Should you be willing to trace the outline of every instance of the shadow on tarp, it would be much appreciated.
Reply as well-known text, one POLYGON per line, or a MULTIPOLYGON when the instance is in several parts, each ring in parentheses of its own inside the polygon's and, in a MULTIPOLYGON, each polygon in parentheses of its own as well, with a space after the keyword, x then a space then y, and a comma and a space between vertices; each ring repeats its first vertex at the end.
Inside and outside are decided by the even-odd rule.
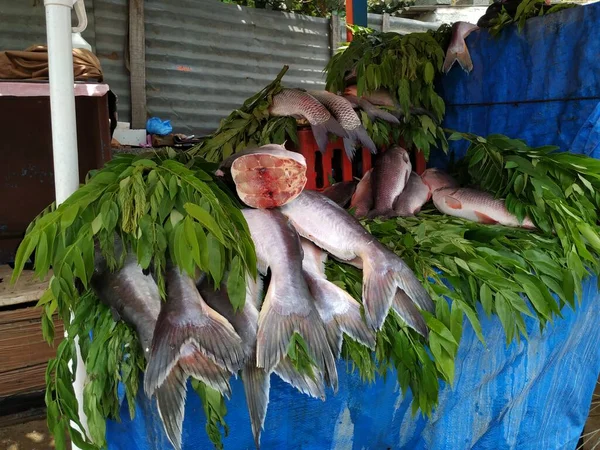
MULTIPOLYGON (((336 396, 329 390, 326 402, 311 399, 297 392, 273 375, 269 408, 261 443, 263 449, 436 449, 452 450, 509 448, 528 450, 575 448, 586 419, 593 390, 600 371, 600 300, 595 279, 585 281, 582 304, 576 311, 566 308, 562 319, 557 320, 540 335, 538 323, 530 318, 526 321, 531 339, 506 347, 500 320, 483 318, 482 326, 487 348, 478 341, 470 325, 466 323, 456 363, 456 379, 453 388, 445 386, 441 392, 439 406, 430 419, 412 418, 410 411, 411 394, 403 396, 393 375, 372 385, 363 385, 357 375, 346 374, 346 363, 339 362, 340 388, 336 396)), ((533 146, 556 144, 564 150, 600 157, 599 145, 600 39, 595 26, 600 20, 600 3, 530 20, 522 34, 508 29, 496 40, 483 31, 473 32, 467 40, 475 67, 469 76, 456 67, 442 80, 441 88, 447 104, 446 127, 482 135, 500 133, 527 140, 533 146)), ((139 391, 136 420, 128 420, 127 404, 122 405, 122 423, 108 422, 107 433, 110 450, 170 449, 155 408, 139 391)), ((239 379, 232 382, 233 396, 227 404, 230 435, 224 441, 225 449, 254 449, 242 383, 239 379)), ((204 431, 205 419, 198 397, 190 392, 186 407, 183 440, 185 450, 213 448, 204 431)), ((444 166, 447 156, 434 153, 430 165, 444 166)), ((454 142, 451 146, 458 156, 465 153, 465 142, 454 142)))

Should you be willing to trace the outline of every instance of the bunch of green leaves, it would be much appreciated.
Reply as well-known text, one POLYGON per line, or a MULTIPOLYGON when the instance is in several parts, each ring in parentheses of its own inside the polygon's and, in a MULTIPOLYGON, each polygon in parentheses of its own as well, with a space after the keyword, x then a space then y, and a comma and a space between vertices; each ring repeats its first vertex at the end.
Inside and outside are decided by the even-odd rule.
POLYGON ((507 209, 521 220, 527 215, 540 230, 549 235, 555 234, 559 238, 568 268, 572 274, 574 286, 579 286, 583 278, 591 271, 596 274, 600 273, 600 232, 598 210, 600 206, 600 161, 590 157, 558 151, 558 147, 550 146, 531 148, 523 141, 500 135, 491 135, 485 138, 469 134, 455 133, 450 139, 467 139, 470 143, 465 159, 470 177, 482 189, 505 199, 507 209))
MULTIPOLYGON (((391 96, 395 105, 391 108, 402 113, 403 117, 399 129, 406 146, 414 146, 422 151, 427 159, 432 146, 447 150, 447 143, 445 135, 439 126, 445 113, 445 105, 442 99, 434 90, 434 82, 436 75, 441 73, 445 53, 433 33, 412 33, 404 36, 391 32, 377 32, 369 29, 352 26, 354 36, 352 42, 331 58, 325 69, 327 73, 327 89, 333 92, 343 91, 346 86, 346 77, 350 74, 356 74, 358 96, 366 96, 380 89, 387 91, 391 96), (423 108, 430 114, 411 114, 411 108, 423 108)), ((379 119, 374 123, 366 120, 366 114, 362 114, 363 123, 376 144, 384 138, 387 131, 379 119)), ((388 134, 388 145, 395 136, 388 134)))
POLYGON ((282 144, 288 139, 297 144, 297 127, 296 120, 291 117, 270 117, 269 110, 273 96, 282 91, 281 80, 289 68, 287 64, 279 73, 275 80, 259 92, 245 101, 243 105, 221 121, 219 128, 211 135, 207 137, 199 144, 188 150, 190 156, 200 155, 210 161, 219 162, 233 154, 249 147, 259 146, 272 143, 282 144))
MULTIPOLYGON (((93 442, 101 443, 105 419, 117 414, 116 391, 117 370, 129 384, 126 394, 132 408, 140 360, 129 349, 128 358, 118 349, 125 344, 139 349, 136 338, 128 327, 116 324, 109 315, 100 313, 98 304, 80 298, 78 286, 88 291, 94 270, 96 251, 101 252, 111 270, 119 269, 126 254, 115 255, 115 237, 119 236, 125 245, 135 253, 141 268, 153 270, 161 292, 164 297, 164 273, 167 257, 193 277, 198 269, 207 273, 218 286, 225 281, 233 308, 241 308, 245 302, 246 274, 256 277, 256 256, 247 225, 238 205, 209 173, 215 167, 199 158, 190 159, 170 149, 139 156, 118 155, 102 169, 91 174, 86 183, 57 208, 49 207, 30 225, 17 253, 12 282, 18 279, 28 258, 35 252, 35 274, 43 279, 53 269, 48 288, 41 298, 43 335, 50 344, 54 339, 53 315, 57 312, 73 336, 79 335, 88 372, 95 381, 87 386, 84 408, 90 416, 93 442), (90 330, 96 339, 86 344, 85 336, 90 330)), ((70 386, 72 376, 63 363, 74 356, 72 344, 60 344, 58 362, 49 370, 47 399, 54 418, 50 430, 64 429, 69 420, 77 421, 77 412, 64 386, 70 386)), ((80 434, 71 439, 83 440, 80 434)))
POLYGON ((574 3, 562 2, 548 7, 543 0, 523 0, 518 6, 515 12, 514 16, 508 13, 504 5, 497 17, 491 20, 490 32, 493 36, 497 36, 504 28, 515 23, 517 24, 518 30, 520 33, 524 27, 527 20, 531 18, 550 14, 574 7, 579 6, 578 4, 574 3))
POLYGON ((206 418, 206 431, 209 438, 218 450, 223 450, 222 433, 226 436, 229 434, 229 429, 225 422, 225 417, 227 413, 227 408, 225 404, 224 397, 217 391, 209 386, 198 380, 192 378, 192 387, 199 396, 202 403, 206 418))
MULTIPOLYGON (((575 285, 558 238, 542 236, 528 231, 497 226, 489 226, 424 211, 418 218, 399 218, 382 221, 364 221, 365 225, 375 237, 401 257, 416 272, 436 304, 435 315, 424 313, 430 332, 428 343, 402 322, 394 313, 390 313, 382 330, 378 333, 376 351, 374 355, 365 347, 345 336, 343 355, 364 380, 372 380, 378 374, 385 374, 389 367, 394 367, 403 391, 410 389, 413 395, 413 411, 419 409, 426 415, 436 406, 440 379, 451 384, 454 377, 454 361, 461 337, 464 318, 468 320, 479 338, 484 343, 477 304, 480 303, 486 316, 497 315, 502 323, 508 343, 527 336, 526 317, 538 318, 541 327, 558 314, 565 304, 574 306, 575 293, 580 287, 575 285)), ((361 275, 359 271, 338 262, 329 261, 327 274, 330 279, 348 291, 358 301, 361 297, 361 275)))

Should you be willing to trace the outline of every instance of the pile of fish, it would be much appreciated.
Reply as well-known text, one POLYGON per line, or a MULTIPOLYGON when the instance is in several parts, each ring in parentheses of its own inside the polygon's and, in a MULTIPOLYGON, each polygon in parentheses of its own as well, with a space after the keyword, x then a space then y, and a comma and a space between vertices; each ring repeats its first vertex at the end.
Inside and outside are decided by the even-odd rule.
POLYGON ((454 178, 440 169, 432 168, 425 170, 421 176, 414 172, 407 151, 401 147, 395 146, 379 155, 373 168, 366 173, 359 182, 343 182, 334 184, 322 192, 343 207, 348 206, 357 218, 377 218, 405 217, 417 215, 423 206, 431 199, 440 213, 486 224, 498 224, 511 227, 536 228, 528 216, 521 222, 507 210, 504 200, 495 198, 492 194, 468 187, 461 187, 454 178))
POLYGON ((399 146, 392 147, 379 155, 372 170, 359 181, 335 184, 323 193, 304 190, 306 163, 303 157, 276 144, 238 152, 222 163, 217 174, 236 186, 240 200, 254 208, 242 209, 256 250, 258 279, 247 278, 246 302, 243 308, 236 312, 230 303, 226 285, 214 286, 207 274, 198 271, 192 277, 169 261, 165 272, 166 301, 161 301, 156 281, 141 269, 135 256, 116 238, 114 247, 118 256, 126 252, 124 267, 113 273, 98 250, 92 286, 101 301, 110 306, 116 316, 135 327, 147 361, 144 389, 149 398, 156 397, 158 410, 168 438, 176 449, 181 449, 187 379, 194 377, 229 397, 231 393, 229 378, 240 373, 244 385, 252 428, 257 448, 267 411, 271 373, 275 374, 301 392, 315 398, 325 399, 325 387, 338 388, 336 361, 340 356, 343 334, 374 350, 376 332, 381 329, 391 309, 408 325, 426 338, 428 331, 420 310, 434 311, 431 297, 405 262, 368 233, 356 218, 343 208, 349 203, 358 217, 387 217, 415 215, 430 198, 441 212, 470 220, 533 228, 528 218, 522 224, 507 211, 503 201, 483 192, 459 186, 451 176, 437 169, 428 169, 420 176, 413 172, 408 152, 399 146), (362 305, 325 276, 325 262, 329 256, 363 270, 362 305), (286 354, 296 333, 301 336, 314 366, 312 375, 300 372, 286 354))
MULTIPOLYGON (((372 120, 379 118, 390 123, 399 124, 403 114, 400 106, 390 93, 384 90, 380 90, 358 97, 356 85, 349 85, 341 96, 327 91, 306 91, 299 89, 284 89, 273 97, 273 101, 269 111, 272 116, 288 116, 307 120, 311 126, 314 137, 320 151, 325 153, 328 142, 328 132, 343 139, 345 151, 349 159, 353 159, 356 145, 362 145, 373 153, 377 152, 376 146, 367 133, 355 109, 362 109, 372 120)), ((426 114, 435 120, 431 113, 421 108, 410 108, 410 114, 426 114)))
POLYGON ((338 380, 336 361, 340 356, 343 334, 371 349, 375 348, 375 333, 380 330, 390 310, 395 311, 408 326, 427 338, 428 331, 420 310, 434 311, 431 297, 408 266, 364 229, 358 220, 329 198, 318 192, 297 190, 302 184, 302 157, 279 146, 271 145, 238 153, 221 165, 218 173, 235 184, 242 200, 253 205, 266 205, 266 200, 282 195, 279 208, 242 209, 256 249, 258 280, 248 277, 245 306, 239 311, 234 311, 228 297, 226 285, 214 286, 207 275, 201 272, 191 276, 169 262, 165 272, 166 300, 162 302, 153 276, 144 274, 135 257, 117 238, 115 244, 116 254, 126 253, 124 266, 113 274, 101 254, 97 251, 92 286, 102 302, 110 306, 116 316, 135 327, 147 361, 144 389, 149 398, 156 397, 158 410, 168 438, 176 449, 181 449, 187 379, 192 376, 229 397, 231 393, 229 378, 239 372, 244 385, 251 424, 257 448, 267 411, 272 372, 306 395, 324 400, 326 387, 337 390, 338 380), (326 279, 325 262, 329 256, 363 270, 362 305, 341 288, 326 279), (300 373, 286 354, 296 332, 304 340, 308 355, 314 363, 313 374, 300 373))

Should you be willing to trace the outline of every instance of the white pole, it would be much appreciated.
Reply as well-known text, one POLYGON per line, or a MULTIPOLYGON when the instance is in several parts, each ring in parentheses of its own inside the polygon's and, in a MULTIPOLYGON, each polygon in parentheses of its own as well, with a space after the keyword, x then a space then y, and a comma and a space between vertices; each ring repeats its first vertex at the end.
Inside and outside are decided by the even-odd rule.
MULTIPOLYGON (((67 199, 79 186, 79 177, 77 143, 72 47, 71 16, 74 0, 45 0, 46 23, 49 65, 49 80, 52 134, 54 174, 56 204, 58 205, 67 199)), ((77 359, 77 370, 73 386, 79 405, 79 417, 87 433, 87 421, 83 409, 83 390, 86 373, 77 342, 76 341, 77 359)), ((71 449, 78 450, 73 444, 71 449)))

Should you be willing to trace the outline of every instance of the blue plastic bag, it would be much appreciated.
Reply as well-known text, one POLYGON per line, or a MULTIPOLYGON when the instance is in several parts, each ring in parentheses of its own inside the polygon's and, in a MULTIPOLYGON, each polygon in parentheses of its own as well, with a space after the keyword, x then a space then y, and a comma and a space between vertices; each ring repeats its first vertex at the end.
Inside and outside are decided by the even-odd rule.
POLYGON ((159 117, 153 117, 147 120, 146 130, 150 134, 158 135, 162 136, 170 134, 173 130, 173 129, 169 120, 162 121, 159 117))

